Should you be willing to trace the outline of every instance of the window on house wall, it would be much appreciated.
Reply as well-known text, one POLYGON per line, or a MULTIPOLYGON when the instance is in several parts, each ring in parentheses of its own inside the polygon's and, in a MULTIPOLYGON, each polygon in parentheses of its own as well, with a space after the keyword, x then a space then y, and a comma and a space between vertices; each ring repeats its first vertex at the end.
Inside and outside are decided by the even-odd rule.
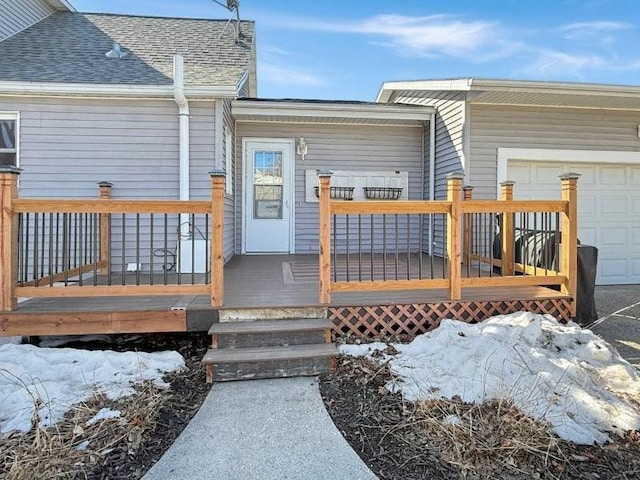
POLYGON ((0 165, 9 165, 18 166, 18 116, 14 113, 4 113, 0 112, 0 165))
POLYGON ((233 193, 234 164, 233 139, 231 130, 225 126, 225 158, 226 164, 225 168, 226 172, 226 187, 225 189, 227 194, 232 195, 233 193))

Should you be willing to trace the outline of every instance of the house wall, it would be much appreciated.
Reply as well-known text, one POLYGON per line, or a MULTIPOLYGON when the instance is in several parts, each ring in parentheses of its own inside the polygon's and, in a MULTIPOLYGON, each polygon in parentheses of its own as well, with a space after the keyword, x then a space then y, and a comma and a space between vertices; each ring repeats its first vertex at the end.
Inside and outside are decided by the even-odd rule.
MULTIPOLYGON (((173 100, 83 99, 33 97, 12 98, 0 97, 0 111, 18 111, 20 115, 19 165, 23 172, 20 177, 19 194, 23 197, 96 198, 98 194, 97 181, 113 182, 112 198, 178 199, 179 195, 178 122, 177 106, 173 100)), ((210 199, 210 172, 214 165, 214 146, 215 102, 190 102, 191 121, 190 126, 191 158, 190 189, 192 199, 210 199)), ((114 248, 113 263, 120 264, 122 249, 119 236, 120 219, 114 216, 112 244, 114 248)), ((148 222, 141 225, 143 271, 149 267, 148 222)), ((177 218, 170 222, 170 245, 177 245, 177 218)), ((161 263, 154 259, 154 266, 161 269, 161 263)), ((131 242, 125 242, 125 249, 132 247, 131 242)), ((134 262, 128 257, 125 263, 134 262)))
POLYGON ((446 174, 463 170, 465 166, 465 150, 463 142, 463 133, 465 126, 465 95, 461 92, 402 91, 397 91, 390 100, 394 103, 424 105, 436 107, 435 140, 435 199, 445 199, 447 188, 446 174))
MULTIPOLYGON (((410 127, 275 123, 247 123, 237 122, 236 127, 236 203, 237 207, 236 224, 237 238, 236 251, 241 252, 242 210, 239 205, 242 198, 242 139, 248 137, 298 139, 301 135, 308 143, 308 153, 303 160, 297 155, 295 162, 295 253, 318 252, 318 202, 305 202, 305 169, 324 169, 370 171, 395 170, 408 171, 409 179, 409 199, 422 199, 422 128, 410 127)), ((412 247, 416 250, 420 237, 418 230, 414 229, 411 240, 412 247)))
MULTIPOLYGON (((235 174, 234 164, 235 156, 235 120, 232 116, 231 111, 231 101, 227 99, 217 101, 222 108, 223 114, 223 129, 222 140, 223 144, 222 151, 222 168, 226 173, 227 176, 231 176, 231 182, 234 186, 235 174), (224 126, 231 132, 231 139, 232 143, 231 148, 232 158, 227 158, 227 140, 224 126)), ((224 244, 224 257, 227 262, 235 254, 236 230, 235 222, 236 208, 236 193, 234 188, 232 192, 226 192, 225 197, 224 244)))
POLYGON ((0 0, 0 41, 21 31, 45 18, 56 11, 48 4, 42 0, 0 0))
MULTIPOLYGON (((435 126, 435 139, 434 198, 439 201, 447 198, 447 174, 466 170, 466 149, 464 135, 466 124, 465 93, 461 92, 407 91, 396 91, 390 100, 394 103, 424 105, 436 107, 435 126)), ((443 219, 438 216, 434 218, 433 233, 433 252, 438 255, 442 255, 444 251, 445 224, 443 219)), ((428 198, 430 180, 428 176, 429 172, 427 166, 426 175, 425 198, 428 198)), ((427 245, 428 229, 425 229, 425 241, 423 245, 427 245)))
POLYGON ((470 159, 471 181, 474 187, 474 198, 497 198, 497 151, 498 147, 624 151, 640 151, 640 142, 637 135, 637 127, 640 120, 640 115, 636 112, 605 110, 484 105, 471 104, 470 109, 470 159))

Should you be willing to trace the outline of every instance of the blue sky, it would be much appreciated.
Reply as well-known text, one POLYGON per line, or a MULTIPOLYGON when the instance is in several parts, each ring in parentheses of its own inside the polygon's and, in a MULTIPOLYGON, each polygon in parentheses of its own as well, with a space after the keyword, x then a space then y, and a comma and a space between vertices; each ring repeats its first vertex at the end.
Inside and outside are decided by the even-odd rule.
MULTIPOLYGON (((633 0, 505 0, 499 1, 379 0, 240 0, 241 19, 255 20, 257 25, 258 89, 260 97, 374 100, 383 81, 470 77, 544 80, 639 85, 640 71, 640 2, 633 0)), ((210 0, 70 0, 79 11, 215 18, 229 18, 231 13, 210 0)))

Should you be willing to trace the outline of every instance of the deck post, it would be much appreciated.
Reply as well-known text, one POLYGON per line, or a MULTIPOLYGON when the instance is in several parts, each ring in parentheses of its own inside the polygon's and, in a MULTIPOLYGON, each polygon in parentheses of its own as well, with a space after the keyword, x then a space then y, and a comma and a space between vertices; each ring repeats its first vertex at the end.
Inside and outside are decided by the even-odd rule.
POLYGON ((18 217, 13 210, 13 201, 18 197, 17 181, 21 170, 13 166, 0 166, 0 286, 0 311, 11 311, 17 307, 17 299, 15 295, 15 290, 17 286, 18 264, 18 217))
MULTIPOLYGON (((99 214, 100 241, 100 253, 99 262, 105 265, 99 269, 101 275, 106 275, 110 270, 110 250, 111 252, 110 244, 111 214, 103 214, 99 214)), ((99 192, 99 198, 102 200, 110 200, 112 197, 112 183, 106 181, 98 182, 99 192)))
MULTIPOLYGON (((501 254, 502 263, 501 268, 501 276, 514 276, 514 215, 511 213, 502 213, 503 220, 501 232, 502 243, 501 254)), ((515 182, 511 180, 507 180, 500 183, 501 187, 501 201, 513 201, 513 190, 515 182)))
POLYGON ((225 172, 221 170, 215 170, 210 172, 211 180, 212 235, 211 248, 211 306, 216 307, 222 306, 224 302, 224 218, 225 172))
POLYGON ((456 301, 461 299, 461 242, 462 182, 465 174, 458 172, 454 172, 447 175, 447 201, 451 203, 450 211, 447 216, 447 256, 449 267, 449 292, 450 300, 456 301))
MULTIPOLYGON (((472 227, 471 214, 466 214, 468 215, 464 215, 463 238, 463 246, 462 244, 463 252, 463 263, 466 265, 470 264, 471 241, 472 237, 472 227)), ((463 193, 463 201, 472 200, 472 193, 474 187, 469 185, 462 187, 463 193)))
POLYGON ((323 170, 318 172, 319 180, 319 278, 320 300, 320 304, 329 304, 331 300, 331 253, 330 249, 331 245, 331 227, 330 180, 332 172, 323 170))
POLYGON ((576 313, 577 295, 577 198, 577 182, 580 174, 576 173, 567 173, 560 175, 562 194, 562 200, 567 202, 565 210, 561 215, 561 271, 564 277, 561 287, 561 291, 572 296, 571 313, 574 317, 576 313))

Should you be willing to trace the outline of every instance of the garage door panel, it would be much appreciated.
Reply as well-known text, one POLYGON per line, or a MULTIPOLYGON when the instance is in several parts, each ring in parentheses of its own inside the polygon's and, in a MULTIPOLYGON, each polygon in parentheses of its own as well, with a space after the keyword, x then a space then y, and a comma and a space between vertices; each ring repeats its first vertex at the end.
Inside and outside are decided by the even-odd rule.
POLYGON ((607 196, 603 195, 597 198, 600 208, 599 214, 603 215, 607 217, 623 215, 621 216, 628 216, 627 205, 627 198, 624 196, 607 196))
POLYGON ((531 180, 530 166, 526 165, 513 165, 509 170, 509 180, 512 180, 519 184, 530 184, 531 180))
POLYGON ((600 276, 605 282, 610 284, 625 283, 628 276, 627 267, 629 261, 625 258, 615 258, 599 257, 598 269, 600 276))
POLYGON ((603 185, 626 185, 626 168, 624 167, 602 166, 600 169, 600 183, 603 185))
MULTIPOLYGON (((600 250, 596 283, 601 284, 619 284, 640 283, 640 165, 632 164, 616 164, 606 163, 609 159, 604 157, 602 163, 586 163, 519 160, 513 163, 518 167, 514 171, 518 176, 514 190, 515 197, 519 199, 560 199, 560 173, 575 172, 582 174, 578 182, 578 237, 583 244, 596 246, 600 250)), ((508 175, 512 180, 511 167, 512 162, 508 162, 508 175)))

